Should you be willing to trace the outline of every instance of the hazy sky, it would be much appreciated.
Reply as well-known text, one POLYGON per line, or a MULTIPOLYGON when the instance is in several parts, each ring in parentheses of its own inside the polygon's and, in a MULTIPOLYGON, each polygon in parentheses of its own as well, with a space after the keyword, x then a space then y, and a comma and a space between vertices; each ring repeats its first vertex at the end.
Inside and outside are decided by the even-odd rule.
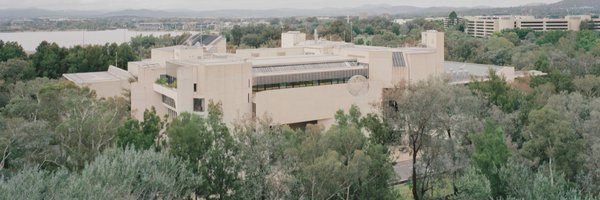
POLYGON ((560 0, 0 0, 0 8, 34 8, 59 9, 109 10, 122 9, 178 9, 201 10, 232 9, 259 9, 282 8, 307 8, 311 9, 316 8, 332 7, 336 8, 345 7, 354 7, 362 5, 374 4, 407 5, 423 7, 442 6, 451 6, 455 7, 464 6, 493 6, 498 7, 515 6, 533 3, 552 3, 560 0))

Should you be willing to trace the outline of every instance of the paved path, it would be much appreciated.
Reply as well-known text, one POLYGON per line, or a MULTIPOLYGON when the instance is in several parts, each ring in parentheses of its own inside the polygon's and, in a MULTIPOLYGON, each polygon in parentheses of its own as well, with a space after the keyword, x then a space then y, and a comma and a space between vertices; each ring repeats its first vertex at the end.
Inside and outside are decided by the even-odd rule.
POLYGON ((396 163, 393 168, 398 178, 396 182, 399 183, 407 182, 412 173, 412 160, 403 160, 405 161, 400 161, 396 163))

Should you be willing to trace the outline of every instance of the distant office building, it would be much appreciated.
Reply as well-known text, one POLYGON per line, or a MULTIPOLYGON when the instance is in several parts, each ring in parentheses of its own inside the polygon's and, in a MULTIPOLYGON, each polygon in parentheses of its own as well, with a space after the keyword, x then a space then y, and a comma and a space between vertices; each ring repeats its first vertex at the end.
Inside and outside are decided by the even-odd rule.
MULTIPOLYGON (((306 34, 298 32, 282 33, 282 48, 238 49, 236 54, 226 54, 224 38, 216 36, 192 36, 188 41, 196 46, 178 46, 153 49, 151 59, 137 62, 129 62, 128 73, 132 76, 130 86, 132 115, 138 119, 142 119, 144 110, 154 107, 159 115, 173 118, 184 112, 206 115, 209 101, 221 102, 225 122, 230 124, 242 118, 269 115, 277 124, 287 124, 298 127, 308 124, 322 124, 327 127, 334 123, 334 116, 337 110, 348 110, 352 105, 356 105, 365 113, 378 112, 374 104, 380 103, 383 92, 401 83, 413 83, 445 74, 449 75, 453 84, 463 84, 475 79, 485 80, 490 68, 510 81, 519 76, 512 67, 506 67, 444 62, 444 33, 435 31, 422 32, 422 42, 418 47, 402 48, 391 48, 355 45, 351 43, 317 40, 306 40, 306 34)), ((83 86, 93 87, 93 77, 67 73, 65 77, 83 86)), ((121 90, 121 88, 95 87, 99 90, 121 90)))
POLYGON ((532 29, 538 31, 564 30, 579 31, 581 23, 586 20, 595 23, 594 30, 600 30, 600 19, 594 18, 588 15, 579 15, 575 16, 567 16, 561 19, 545 18, 536 18, 533 16, 472 16, 464 17, 466 25, 465 26, 465 32, 469 35, 476 37, 488 37, 494 33, 507 29, 521 28, 522 29, 532 29))

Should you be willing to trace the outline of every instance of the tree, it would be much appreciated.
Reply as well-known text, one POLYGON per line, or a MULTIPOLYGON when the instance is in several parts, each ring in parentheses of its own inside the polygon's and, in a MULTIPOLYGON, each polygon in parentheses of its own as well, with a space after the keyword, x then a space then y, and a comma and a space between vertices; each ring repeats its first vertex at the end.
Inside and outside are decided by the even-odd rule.
POLYGON ((392 128, 379 116, 375 114, 370 113, 361 119, 361 124, 369 134, 370 132, 369 139, 373 144, 377 144, 386 145, 393 144, 397 142, 393 134, 392 128))
POLYGON ((459 19, 457 13, 454 11, 453 11, 449 14, 448 19, 448 25, 450 26, 454 26, 458 24, 459 19))
POLYGON ((491 192, 487 195, 492 195, 495 197, 503 197, 504 184, 500 178, 498 172, 501 168, 505 166, 511 156, 511 152, 505 141, 504 134, 501 128, 497 126, 493 123, 489 121, 486 123, 485 132, 478 134, 474 134, 470 136, 474 146, 474 150, 471 159, 472 164, 474 168, 483 175, 491 186, 491 192))
POLYGON ((413 160, 412 161, 413 167, 411 179, 413 197, 416 199, 424 199, 426 192, 432 189, 435 176, 442 176, 441 171, 453 171, 456 166, 453 157, 458 155, 454 144, 459 141, 455 136, 449 126, 445 126, 443 122, 448 122, 453 116, 457 117, 464 114, 453 114, 449 115, 444 112, 456 110, 460 110, 459 104, 453 104, 452 97, 445 94, 455 86, 450 86, 440 80, 433 79, 426 81, 422 81, 412 85, 405 86, 401 85, 389 90, 384 93, 382 111, 384 118, 394 129, 396 136, 400 138, 400 134, 404 134, 407 139, 404 141, 408 147, 413 160))
POLYGON ((239 167, 239 163, 236 158, 239 153, 236 142, 230 134, 228 129, 222 121, 223 114, 219 104, 215 104, 211 102, 209 105, 209 113, 206 119, 193 114, 183 113, 172 121, 167 127, 166 131, 169 138, 169 152, 173 155, 180 158, 189 160, 191 169, 206 181, 202 184, 195 188, 197 194, 203 198, 208 199, 214 195, 219 199, 226 199, 237 194, 240 185, 240 181, 238 177, 239 167))
POLYGON ((156 111, 153 106, 152 109, 144 111, 144 119, 141 123, 135 119, 130 119, 126 121, 123 125, 117 129, 117 137, 116 142, 119 147, 125 148, 128 146, 132 146, 138 149, 142 149, 144 150, 152 148, 156 143, 159 134, 162 128, 162 123, 159 116, 156 113, 156 111))
POLYGON ((97 99, 95 95, 81 95, 81 92, 85 93, 90 91, 76 89, 62 88, 62 86, 56 86, 52 88, 47 88, 41 98, 43 102, 55 102, 57 110, 51 109, 47 110, 49 116, 56 116, 55 140, 59 145, 60 152, 67 167, 71 169, 82 169, 86 163, 92 160, 105 149, 113 146, 117 135, 117 129, 126 119, 129 114, 127 109, 128 103, 122 98, 97 99))
POLYGON ((129 114, 127 101, 121 98, 97 99, 95 93, 85 88, 81 88, 68 81, 51 80, 43 78, 40 78, 25 82, 18 82, 11 87, 11 98, 2 113, 5 117, 16 118, 23 118, 28 121, 35 121, 42 120, 47 122, 49 129, 53 131, 53 143, 57 144, 60 165, 73 169, 82 169, 85 163, 90 161, 104 149, 113 145, 116 134, 116 130, 125 120, 129 114))
POLYGON ((0 62, 9 61, 7 60, 14 59, 23 59, 27 58, 27 54, 26 54, 21 46, 16 42, 5 42, 1 40, 0 41, 0 62))
POLYGON ((501 179, 506 181, 506 187, 507 199, 530 199, 534 200, 553 199, 584 199, 584 197, 576 190, 561 176, 559 174, 553 173, 545 167, 541 167, 538 172, 534 172, 524 164, 513 159, 499 171, 501 179))
POLYGON ((5 62, 0 62, 0 80, 4 80, 4 84, 12 84, 18 81, 25 81, 33 79, 36 77, 36 73, 33 67, 31 62, 23 60, 17 59, 11 59, 5 62))
POLYGON ((41 94, 42 89, 52 84, 55 84, 59 81, 55 80, 51 80, 47 78, 37 78, 32 80, 23 82, 17 82, 14 84, 9 86, 8 89, 10 92, 10 98, 7 105, 5 107, 1 114, 9 118, 22 118, 31 121, 45 119, 43 110, 51 107, 51 104, 47 105, 43 104, 39 101, 41 94))
POLYGON ((399 36, 398 36, 391 32, 386 32, 381 35, 376 35, 371 39, 371 43, 370 45, 376 46, 395 47, 399 47, 403 45, 404 45, 404 43, 399 36))
POLYGON ((26 121, 20 118, 14 118, 4 119, 0 118, 0 175, 9 175, 9 172, 16 172, 26 168, 38 166, 46 168, 56 167, 56 160, 58 156, 52 144, 52 132, 45 121, 41 120, 37 121, 26 121))
POLYGON ((0 180, 0 193, 7 199, 105 199, 182 199, 190 196, 194 184, 202 181, 187 169, 184 161, 171 157, 166 153, 150 151, 136 151, 132 149, 108 149, 87 165, 80 173, 67 171, 63 169, 53 172, 32 168, 28 168, 9 178, 0 180))
POLYGON ((583 164, 582 155, 584 148, 583 138, 577 134, 576 129, 569 119, 565 116, 550 108, 546 107, 540 110, 532 111, 529 118, 529 124, 526 129, 525 140, 521 152, 525 157, 540 163, 547 163, 552 171, 553 167, 559 171, 564 173, 570 179, 574 178, 583 164))
POLYGON ((499 76, 492 71, 489 71, 489 80, 487 81, 475 82, 469 85, 469 88, 476 93, 483 96, 489 103, 489 105, 496 105, 504 111, 510 113, 527 107, 529 102, 526 96, 520 91, 514 89, 509 85, 506 82, 504 78, 499 76))
POLYGON ((241 39, 241 43, 246 45, 250 47, 257 48, 264 42, 262 38, 257 34, 246 34, 248 35, 244 35, 241 39))
POLYGON ((574 85, 576 90, 583 95, 587 97, 593 98, 594 97, 600 97, 600 77, 599 77, 592 75, 587 75, 585 76, 580 78, 576 78, 573 82, 574 85))
MULTIPOLYGON (((286 151, 293 157, 291 165, 298 165, 299 169, 296 175, 299 179, 305 192, 303 196, 310 199, 326 199, 330 198, 351 199, 394 199, 389 183, 390 179, 394 176, 386 147, 379 145, 370 145, 365 137, 350 119, 346 124, 337 124, 323 134, 319 131, 308 134, 302 141, 286 151)), ((343 115, 347 119, 354 118, 345 114, 340 114, 337 118, 338 123, 342 121, 339 117, 343 115)))
POLYGON ((37 72, 38 76, 52 78, 58 78, 68 71, 68 67, 63 63, 63 59, 65 58, 66 50, 60 47, 55 43, 49 43, 44 41, 36 48, 36 52, 31 57, 33 65, 37 72))
POLYGON ((490 181, 487 180, 486 176, 481 174, 474 168, 470 168, 466 173, 457 180, 457 184, 458 192, 456 196, 452 199, 462 200, 479 199, 489 199, 492 197, 492 193, 490 181))
POLYGON ((192 191, 194 185, 202 182, 201 178, 194 175, 191 171, 187 169, 185 162, 170 156, 166 153, 149 150, 139 152, 132 149, 121 150, 112 148, 107 150, 100 155, 92 162, 84 168, 80 175, 75 175, 76 179, 70 183, 70 187, 68 189, 70 198, 81 199, 97 198, 108 199, 130 198, 137 199, 179 199, 189 197, 192 191))
POLYGON ((297 179, 292 173, 293 166, 289 166, 287 161, 285 152, 288 142, 286 138, 288 136, 295 135, 296 133, 282 126, 272 126, 272 121, 267 117, 260 119, 246 119, 235 125, 234 134, 239 142, 240 151, 241 169, 244 175, 240 195, 247 199, 291 199, 298 196, 294 192, 297 179))

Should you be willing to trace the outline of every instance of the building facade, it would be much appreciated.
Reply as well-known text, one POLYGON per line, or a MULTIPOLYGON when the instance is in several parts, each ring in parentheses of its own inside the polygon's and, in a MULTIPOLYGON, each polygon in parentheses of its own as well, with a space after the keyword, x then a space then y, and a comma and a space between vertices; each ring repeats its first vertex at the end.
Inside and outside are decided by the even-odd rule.
POLYGON ((133 115, 138 119, 142 119, 144 110, 154 107, 161 116, 174 117, 183 112, 188 112, 205 115, 210 101, 220 102, 224 113, 224 122, 231 123, 243 118, 268 115, 278 124, 296 124, 319 123, 328 126, 334 123, 334 113, 340 109, 347 110, 354 104, 365 112, 377 112, 373 104, 380 102, 383 90, 403 81, 414 82, 442 74, 444 70, 444 34, 436 31, 423 32, 422 46, 412 48, 392 48, 361 46, 348 43, 317 40, 308 41, 302 33, 292 32, 282 33, 282 48, 242 49, 233 54, 227 54, 223 51, 205 54, 196 49, 181 46, 153 50, 151 60, 129 63, 128 70, 136 79, 131 85, 131 98, 133 115))
MULTIPOLYGON (((189 45, 160 48, 151 50, 151 59, 129 63, 127 71, 119 70, 119 77, 105 81, 112 81, 112 86, 107 87, 86 73, 63 75, 79 85, 96 89, 98 93, 116 96, 115 92, 130 88, 132 116, 142 121, 144 110, 154 107, 160 117, 173 118, 184 112, 206 115, 209 102, 220 103, 223 110, 224 121, 230 125, 241 119, 268 116, 277 124, 287 124, 297 128, 309 124, 321 124, 328 127, 334 123, 334 116, 337 110, 347 110, 353 105, 357 105, 363 113, 378 113, 378 105, 385 90, 404 83, 414 83, 434 77, 444 75, 450 76, 451 84, 464 84, 476 79, 485 80, 490 69, 512 81, 517 75, 512 67, 494 66, 444 62, 444 33, 435 31, 422 32, 422 41, 418 47, 392 48, 356 45, 349 43, 320 40, 306 40, 305 34, 297 32, 282 33, 282 48, 240 49, 234 54, 226 53, 224 38, 194 36, 189 45), (209 41, 202 39, 201 44, 193 41, 203 37, 209 41)), ((113 69, 108 72, 92 72, 102 74, 117 71, 113 69)), ((315 38, 319 38, 315 32, 315 38)))
POLYGON ((533 16, 472 16, 464 17, 465 23, 465 32, 469 35, 475 37, 481 37, 483 38, 491 36, 494 32, 501 32, 501 30, 518 28, 525 29, 532 29, 538 31, 565 30, 579 31, 582 21, 589 21, 594 24, 592 29, 596 30, 600 30, 600 19, 592 17, 588 15, 573 15, 571 16, 567 16, 561 19, 549 18, 536 18, 533 16))

